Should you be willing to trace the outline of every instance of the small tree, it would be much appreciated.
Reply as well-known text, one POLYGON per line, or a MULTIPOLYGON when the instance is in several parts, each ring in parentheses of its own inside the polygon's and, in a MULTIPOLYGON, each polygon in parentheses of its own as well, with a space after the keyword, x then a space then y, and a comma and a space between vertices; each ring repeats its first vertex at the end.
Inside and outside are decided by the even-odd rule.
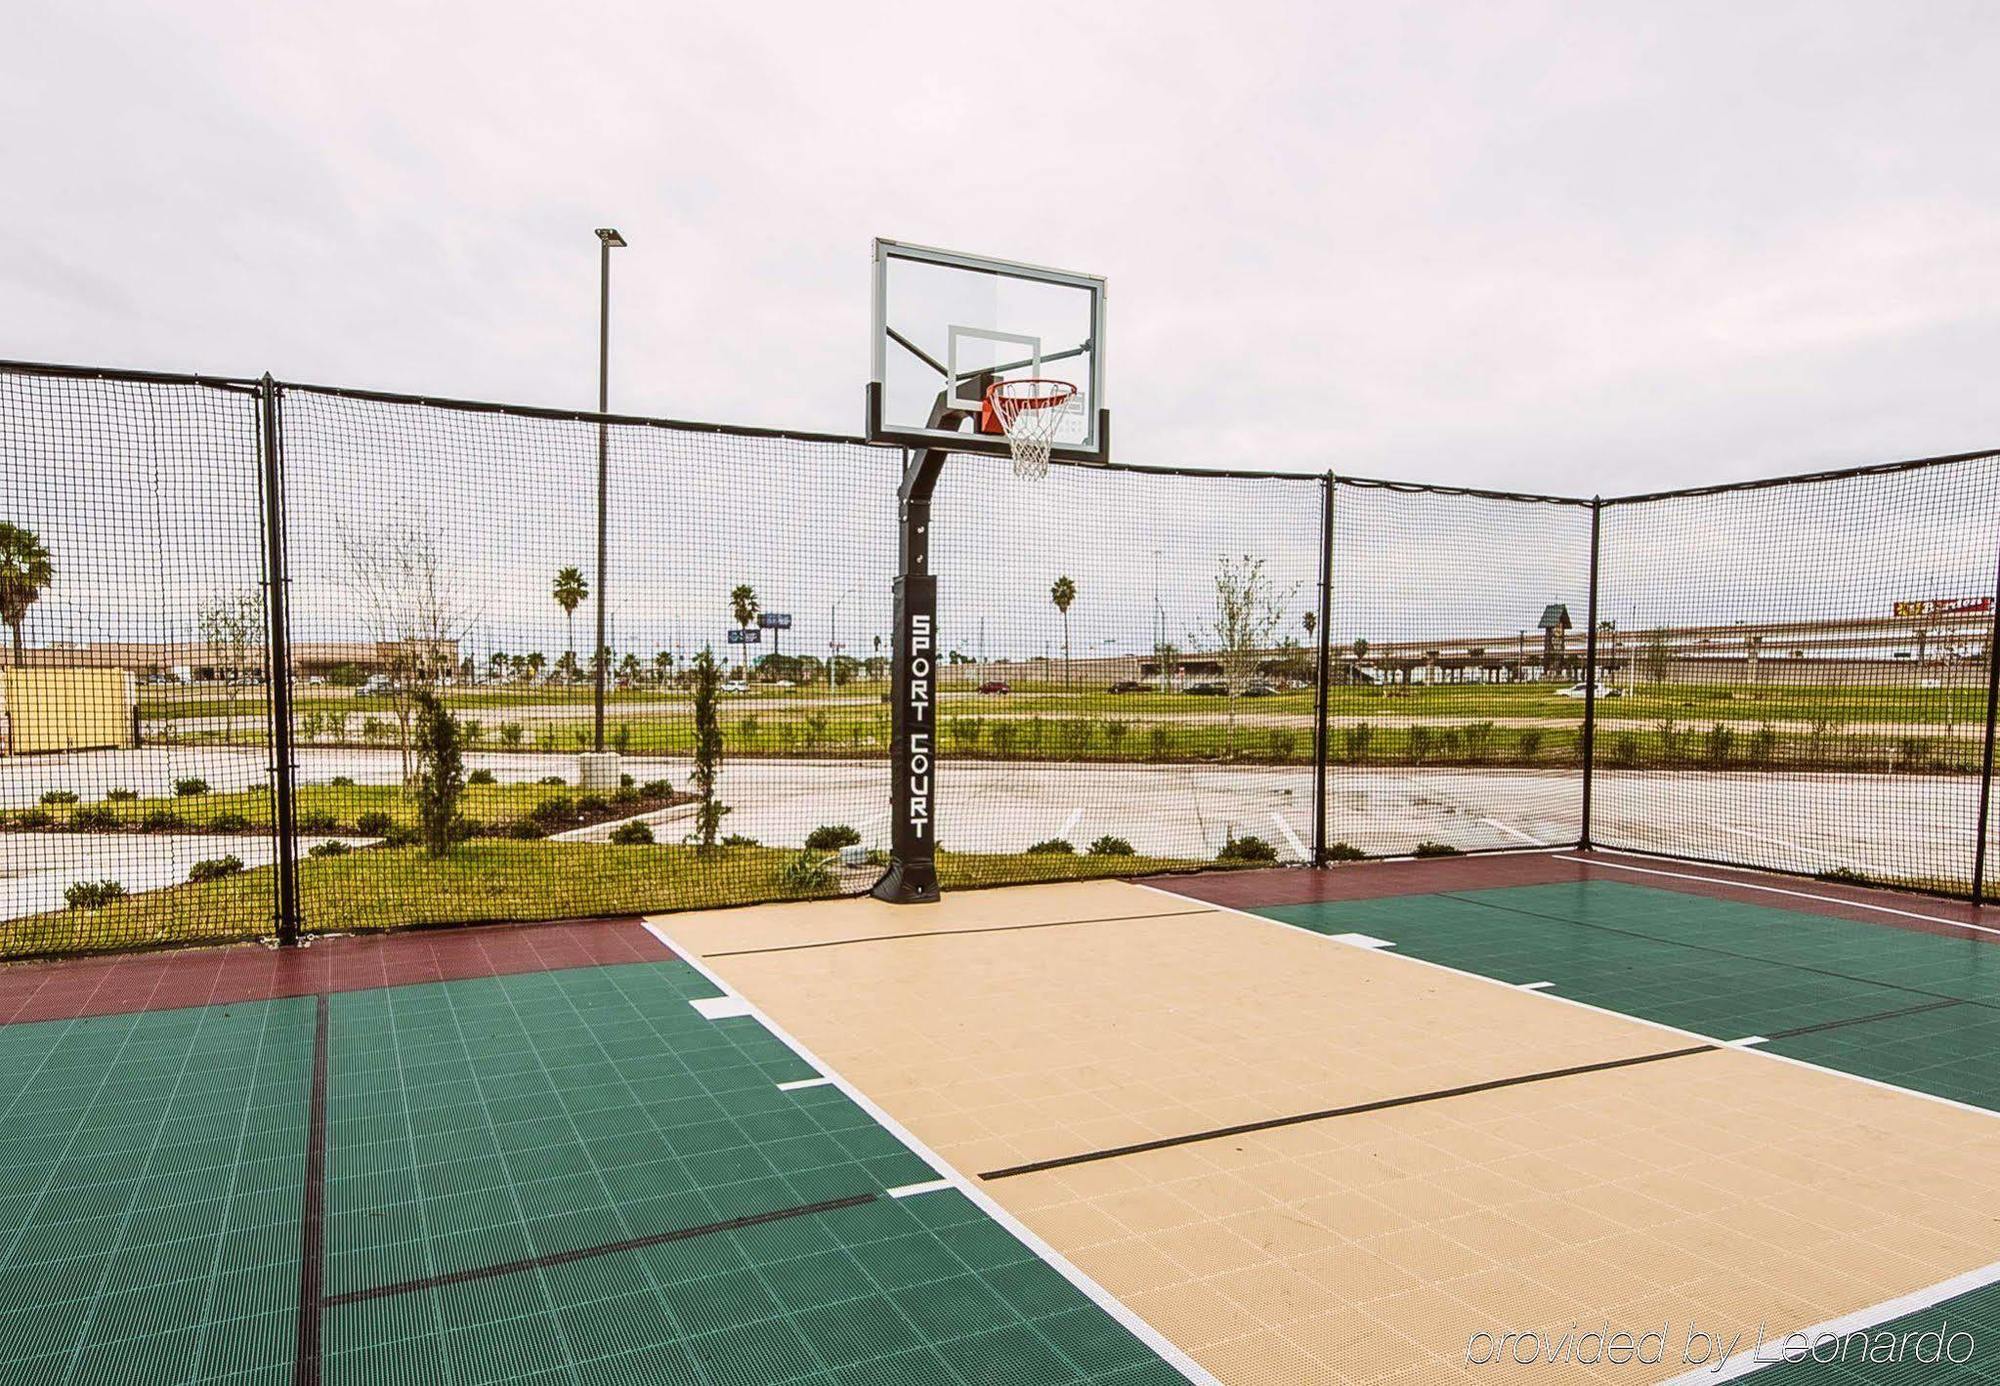
POLYGON ((201 609, 198 618, 198 629, 202 639, 212 652, 221 650, 227 690, 227 729, 224 733, 225 742, 233 739, 239 687, 248 666, 248 649, 258 634, 262 619, 262 604, 258 595, 246 591, 216 598, 201 609))
POLYGON ((1666 682, 1669 670, 1670 653, 1665 630, 1656 627, 1650 633, 1641 659, 1646 676, 1652 683, 1659 684, 1666 682))
POLYGON ((448 854, 459 826, 458 806, 465 789, 460 725, 429 688, 418 688, 411 695, 416 708, 416 748, 417 772, 414 784, 421 838, 428 854, 436 859, 448 854))
POLYGON ((1077 588, 1072 579, 1065 575, 1057 578, 1050 588, 1050 599, 1061 615, 1063 622, 1063 642, 1066 691, 1071 685, 1071 652, 1069 611, 1077 596, 1077 588))
POLYGON ((1234 756, 1237 700, 1256 672, 1259 654, 1271 645, 1295 588, 1280 595, 1266 570, 1265 560, 1245 555, 1240 560, 1220 559, 1216 572, 1214 609, 1207 629, 1199 634, 1214 642, 1222 666, 1227 704, 1225 755, 1234 756))
POLYGON ((1177 645, 1170 641, 1162 639, 1156 642, 1154 649, 1154 658, 1162 688, 1169 691, 1173 688, 1179 672, 1180 658, 1180 651, 1177 645))
MULTIPOLYGON (((753 587, 747 583, 737 585, 730 593, 732 615, 738 627, 747 631, 756 622, 760 612, 760 603, 753 587)), ((741 646, 744 676, 747 681, 749 671, 747 643, 741 646)))
POLYGON ((720 673, 711 649, 705 647, 695 659, 693 667, 694 760, 691 779, 698 798, 692 841, 705 851, 715 846, 721 819, 730 810, 720 802, 715 788, 722 755, 723 739, 718 716, 720 673))
POLYGON ((24 662, 23 626, 28 609, 53 582, 54 572, 49 552, 34 532, 7 522, 0 522, 0 619, 5 621, 12 633, 13 663, 18 666, 24 662))
POLYGON ((1302 622, 1309 642, 1313 638, 1317 625, 1317 616, 1315 612, 1308 610, 1302 614, 1302 622))

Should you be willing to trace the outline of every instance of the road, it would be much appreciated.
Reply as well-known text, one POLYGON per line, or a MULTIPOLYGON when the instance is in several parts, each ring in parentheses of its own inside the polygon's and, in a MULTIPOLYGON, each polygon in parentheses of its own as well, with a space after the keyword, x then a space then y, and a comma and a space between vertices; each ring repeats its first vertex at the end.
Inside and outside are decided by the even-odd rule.
MULTIPOLYGON (((1846 868, 1876 875, 1965 879, 1975 830, 1977 780, 1970 776, 1599 771, 1595 786, 1594 835, 1602 845, 1639 847, 1796 870, 1846 868)), ((1124 837, 1142 854, 1207 859, 1233 834, 1264 837, 1286 860, 1302 860, 1310 837, 1312 775, 1304 768, 947 761, 940 766, 938 808, 941 843, 965 851, 1013 852, 1044 838, 1065 837, 1081 848, 1102 833, 1124 837)), ((1328 836, 1376 855, 1407 852, 1425 840, 1472 848, 1566 844, 1579 836, 1581 776, 1564 770, 1336 768, 1328 778, 1328 836)), ((848 823, 873 847, 887 845, 888 771, 882 761, 766 759, 725 762, 718 789, 730 812, 723 829, 775 846, 797 845, 820 823, 848 823)), ((0 880, 49 879, 25 894, 0 895, 0 912, 42 907, 72 880, 112 877, 137 890, 183 878, 192 860, 233 851, 250 865, 268 858, 262 839, 0 833, 0 880)), ((267 784, 263 752, 177 747, 0 760, 0 807, 28 807, 53 787, 100 799, 112 787, 168 795, 176 778, 199 775, 218 792, 267 784)), ((341 774, 361 783, 394 784, 402 770, 393 750, 306 750, 299 755, 302 780, 322 784, 341 774)), ((570 757, 481 751, 467 756, 468 767, 490 769, 505 782, 575 771, 570 757)), ((685 759, 632 757, 629 773, 685 786, 691 768, 685 759)), ((686 809, 651 814, 662 842, 684 837, 686 809)), ((573 835, 600 838, 611 824, 573 835)))

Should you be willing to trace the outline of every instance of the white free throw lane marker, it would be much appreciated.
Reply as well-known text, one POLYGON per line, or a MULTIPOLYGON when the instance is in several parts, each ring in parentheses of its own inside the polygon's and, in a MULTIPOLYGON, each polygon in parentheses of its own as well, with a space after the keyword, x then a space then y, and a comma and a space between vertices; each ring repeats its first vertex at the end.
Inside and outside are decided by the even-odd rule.
MULTIPOLYGON (((1185 1352, 1021 1222, 843 1076, 824 1062, 759 1008, 738 997, 731 986, 695 954, 679 946, 661 925, 647 919, 641 924, 679 961, 684 961, 727 996, 741 1000, 747 1012, 802 1059, 825 1075, 840 1091, 913 1152, 947 1177, 949 1183, 1071 1283, 1075 1288, 1197 1386, 1222 1386, 1221 1382, 1185 1352)), ((1185 902, 1186 898, 1158 890, 1154 892, 1185 902)))
POLYGON ((690 1005, 705 1018, 712 1021, 749 1015, 750 1011, 746 1002, 737 997, 726 995, 712 998, 700 998, 690 1001, 690 1005))
MULTIPOLYGON (((2000 1262, 1996 1262, 1910 1294, 1799 1331, 1808 1345, 1827 1338, 1840 1339, 2000 1282, 2000 1262)), ((1718 1383, 1736 1380, 1780 1362, 1785 1338, 1762 1344, 1762 1356, 1754 1349, 1743 1349, 1728 1363, 1702 1365, 1669 1380, 1663 1386, 1693 1386, 1697 1383, 1718 1383)))
POLYGON ((1726 877, 1635 866, 1626 863, 1606 860, 1598 855, 1565 854, 1565 858, 1586 864, 1638 874, 1692 881, 1821 902, 1881 913, 1999 936, 2000 928, 1934 916, 1923 913, 1817 893, 1758 884, 1726 877))
POLYGON ((936 1180, 895 1187, 887 1190, 887 1195, 893 1199, 901 1199, 916 1195, 953 1188, 952 1180, 942 1178, 936 1180))
POLYGON ((1309 860, 1309 853, 1299 837, 1285 818, 1274 809, 1269 815, 1291 847, 1295 855, 1302 861, 1309 860))
POLYGON ((1327 936, 1333 941, 1371 950, 1391 949, 1396 946, 1394 942, 1355 932, 1327 936))
POLYGON ((792 1081, 776 1084, 777 1090, 784 1092, 788 1092, 830 1085, 832 1080, 824 1076, 792 1081))
POLYGON ((1492 817, 1482 817, 1479 821, 1522 842, 1539 847, 1545 847, 1550 845, 1534 837, 1492 817))

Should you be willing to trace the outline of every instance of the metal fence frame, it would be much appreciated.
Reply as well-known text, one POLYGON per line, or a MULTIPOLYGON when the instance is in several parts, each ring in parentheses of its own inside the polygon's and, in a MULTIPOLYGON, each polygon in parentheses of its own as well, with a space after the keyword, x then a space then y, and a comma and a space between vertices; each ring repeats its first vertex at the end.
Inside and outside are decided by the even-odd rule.
MULTIPOLYGON (((518 405, 286 382, 274 379, 143 371, 0 360, 0 374, 185 386, 254 394, 258 401, 258 444, 266 617, 264 669, 269 695, 269 771, 277 846, 273 933, 282 943, 296 943, 304 926, 299 905, 295 793, 299 775, 292 715, 290 581, 285 488, 284 403, 291 392, 455 411, 787 441, 868 446, 857 436, 518 405)), ((1591 818, 1597 761, 1598 581, 1602 560, 1602 523, 1606 509, 1921 470, 1994 457, 1986 450, 1739 482, 1611 497, 1562 497, 1374 479, 1329 470, 1322 473, 1169 467, 1126 463, 1056 463, 1138 475, 1318 481, 1321 490, 1319 561, 1312 744, 1313 774, 1311 865, 1328 864, 1327 791, 1333 600, 1339 584, 1334 537, 1336 495, 1343 485, 1408 493, 1580 506, 1589 510, 1589 587, 1584 659, 1587 686, 1580 729, 1582 831, 1573 845, 1580 850, 1610 846, 1644 855, 1729 867, 1745 865, 1722 858, 1601 842, 1591 818)), ((2000 689, 2000 534, 1994 535, 1994 617, 1986 648, 1984 723, 1979 760, 1977 831, 1967 891, 1927 891, 1980 904, 1987 900, 1987 849, 2000 689)), ((1811 875, 1808 871, 1776 868, 1776 874, 1811 875)))

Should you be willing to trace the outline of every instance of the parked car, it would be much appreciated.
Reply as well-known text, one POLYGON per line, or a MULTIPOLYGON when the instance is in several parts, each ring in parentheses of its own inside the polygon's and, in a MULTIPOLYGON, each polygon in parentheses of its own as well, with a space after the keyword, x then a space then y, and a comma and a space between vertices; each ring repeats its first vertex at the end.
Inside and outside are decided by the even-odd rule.
POLYGON ((1184 685, 1182 693, 1198 696, 1227 696, 1228 690, 1225 684, 1215 681, 1198 681, 1184 685))
POLYGON ((1007 681, 995 679, 981 684, 978 689, 979 694, 1002 695, 1011 694, 1011 686, 1007 681))
POLYGON ((375 674, 367 677, 356 690, 356 696, 386 696, 393 692, 395 682, 391 676, 383 674, 375 674))
POLYGON ((749 691, 747 683, 739 679, 731 679, 722 683, 719 690, 725 694, 743 694, 749 691))
MULTIPOLYGON (((1579 699, 1589 696, 1590 684, 1580 682, 1557 691, 1557 696, 1579 699)), ((1623 690, 1617 687, 1598 683, 1595 689, 1595 695, 1600 698, 1623 696, 1623 690)))
POLYGON ((1146 685, 1137 680, 1119 680, 1109 685, 1108 692, 1112 694, 1121 694, 1134 693, 1146 691, 1146 685))
POLYGON ((1279 690, 1268 682, 1256 681, 1245 686, 1240 696, 1247 697, 1267 697, 1276 696, 1279 690))

